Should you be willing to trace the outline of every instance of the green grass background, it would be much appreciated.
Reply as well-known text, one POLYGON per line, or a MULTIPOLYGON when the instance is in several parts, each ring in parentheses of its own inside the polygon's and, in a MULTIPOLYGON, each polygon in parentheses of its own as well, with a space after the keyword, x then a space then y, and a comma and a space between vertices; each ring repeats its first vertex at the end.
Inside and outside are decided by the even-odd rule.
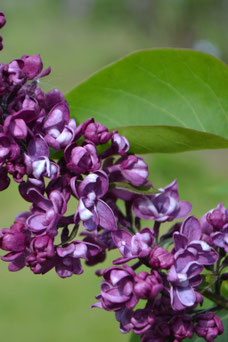
MULTIPOLYGON (((7 25, 2 31, 5 49, 1 53, 1 62, 7 62, 24 54, 40 53, 46 66, 52 65, 52 74, 39 82, 45 91, 56 88, 66 92, 99 68, 134 50, 159 46, 181 46, 191 47, 190 29, 198 39, 206 38, 214 40, 218 45, 225 60, 227 55, 224 33, 222 8, 220 15, 216 12, 219 24, 213 32, 210 28, 211 12, 205 12, 205 6, 212 3, 203 1, 192 9, 193 16, 184 21, 184 8, 171 5, 169 1, 154 2, 158 6, 151 9, 151 22, 148 13, 145 20, 131 12, 127 12, 119 0, 116 8, 110 1, 97 1, 95 6, 83 15, 66 9, 63 1, 25 1, 7 0, 2 3, 0 7, 7 15, 7 25), (181 27, 185 31, 186 41, 179 32, 181 27), (204 26, 198 18, 200 13, 204 19, 204 26), (185 27, 188 19, 191 26, 185 27), (164 10, 169 3, 169 11, 164 10)), ((113 314, 97 309, 88 308, 95 302, 94 296, 99 293, 100 279, 93 274, 97 268, 110 266, 112 259, 119 255, 115 252, 110 254, 104 265, 85 269, 85 274, 61 280, 53 271, 44 276, 34 275, 26 269, 16 273, 7 272, 7 263, 0 262, 0 323, 1 339, 10 342, 28 342, 77 341, 84 342, 129 341, 129 336, 120 334, 113 314)), ((157 155, 146 157, 150 167, 150 179, 156 188, 165 186, 175 178, 179 181, 180 199, 193 201, 193 214, 199 217, 208 210, 216 206, 219 201, 223 201, 228 207, 227 150, 213 152, 209 151, 170 155, 157 155)), ((18 213, 28 209, 29 205, 20 198, 17 189, 17 185, 12 183, 9 189, 0 194, 1 228, 9 227, 18 213)))

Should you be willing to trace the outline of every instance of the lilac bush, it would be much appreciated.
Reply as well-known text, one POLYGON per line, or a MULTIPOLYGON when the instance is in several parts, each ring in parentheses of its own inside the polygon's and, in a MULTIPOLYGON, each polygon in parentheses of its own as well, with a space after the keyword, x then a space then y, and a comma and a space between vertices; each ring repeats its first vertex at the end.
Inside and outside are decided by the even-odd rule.
MULTIPOLYGON (((179 199, 177 180, 163 188, 155 189, 148 179, 149 174, 147 164, 142 158, 130 153, 130 145, 126 137, 120 135, 117 130, 109 131, 107 127, 91 118, 80 124, 70 117, 70 110, 63 94, 57 89, 44 93, 39 86, 39 79, 50 74, 50 67, 44 70, 40 55, 26 55, 7 64, 0 64, 0 190, 5 190, 12 179, 19 184, 19 191, 23 199, 31 204, 28 212, 19 213, 11 227, 0 229, 0 248, 7 252, 1 259, 9 263, 9 270, 14 272, 28 266, 34 274, 45 274, 53 268, 61 279, 83 273, 82 260, 88 266, 94 266, 104 261, 109 250, 118 249, 121 256, 112 262, 114 266, 96 271, 97 276, 102 277, 101 290, 92 306, 114 312, 122 333, 132 332, 140 337, 142 342, 181 341, 196 334, 210 342, 223 332, 223 326, 220 318, 213 313, 221 307, 228 309, 228 301, 222 296, 220 291, 223 280, 228 279, 222 270, 227 266, 228 240, 228 210, 221 203, 202 217, 200 221, 193 216, 189 216, 192 207, 191 203, 179 199), (214 285, 208 288, 204 286, 205 276, 208 272, 215 278, 214 285), (204 296, 214 300, 215 306, 208 309, 202 308, 204 296), (70 198, 75 199, 75 211, 69 215, 67 209, 70 198), (170 224, 169 230, 161 230, 161 225, 166 222, 170 224), (145 222, 141 219, 148 220, 149 227, 153 223, 153 228, 144 227, 145 222), (173 220, 185 219, 182 223, 173 220)), ((0 29, 6 24, 4 14, 0 11, 0 29)), ((2 47, 2 40, 0 36, 0 50, 2 47)))

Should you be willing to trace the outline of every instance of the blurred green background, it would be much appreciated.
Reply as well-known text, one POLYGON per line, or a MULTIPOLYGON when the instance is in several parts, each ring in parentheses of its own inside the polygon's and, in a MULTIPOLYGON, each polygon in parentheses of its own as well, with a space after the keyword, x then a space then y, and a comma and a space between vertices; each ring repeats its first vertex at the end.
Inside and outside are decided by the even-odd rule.
MULTIPOLYGON (((228 26, 228 0, 222 0, 11 0, 2 0, 0 8, 6 14, 7 24, 1 33, 4 38, 4 49, 1 53, 1 62, 7 62, 24 54, 40 53, 45 66, 52 65, 52 75, 39 81, 45 92, 56 87, 66 93, 81 81, 100 68, 133 51, 147 48, 164 47, 179 47, 201 49, 228 62, 228 47, 226 37, 228 26)), ((2 262, 0 267, 1 279, 0 316, 1 338, 9 342, 31 341, 36 342, 63 341, 100 342, 129 341, 129 336, 120 334, 113 314, 97 309, 90 310, 89 306, 95 302, 94 296, 99 293, 100 278, 93 276, 95 269, 110 266, 113 252, 104 265, 93 268, 86 268, 83 276, 75 276, 65 280, 58 278, 54 271, 44 276, 35 276, 28 269, 15 273, 8 272, 6 263, 2 262)), ((178 179, 181 200, 193 201, 193 213, 199 217, 222 200, 228 207, 227 151, 208 151, 171 155, 157 155, 147 158, 150 166, 150 179, 156 188, 165 186, 175 178, 178 179)), ((9 227, 18 212, 28 209, 27 204, 20 199, 16 185, 12 183, 9 189, 3 192, 0 199, 1 211, 1 227, 9 227)))

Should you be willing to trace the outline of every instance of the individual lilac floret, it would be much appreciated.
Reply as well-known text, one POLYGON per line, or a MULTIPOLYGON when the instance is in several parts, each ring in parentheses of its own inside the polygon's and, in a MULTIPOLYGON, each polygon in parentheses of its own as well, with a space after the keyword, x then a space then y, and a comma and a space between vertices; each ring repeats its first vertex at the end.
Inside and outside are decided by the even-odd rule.
POLYGON ((23 69, 22 67, 23 72, 25 75, 29 80, 36 79, 46 76, 49 74, 51 70, 50 67, 43 71, 42 72, 43 66, 43 64, 40 55, 36 54, 37 55, 25 55, 21 57, 21 59, 23 62, 23 69))
POLYGON ((216 209, 213 209, 206 214, 206 218, 209 224, 213 226, 214 228, 218 229, 222 229, 224 225, 228 223, 228 210, 224 207, 223 203, 219 203, 216 209))
POLYGON ((115 311, 119 310, 124 307, 130 309, 134 308, 138 301, 137 296, 133 293, 134 280, 135 272, 128 266, 124 264, 123 268, 119 267, 111 267, 105 270, 99 272, 99 275, 103 275, 104 279, 101 285, 101 294, 96 297, 100 302, 95 304, 91 307, 97 307, 102 308, 109 311, 115 311))
POLYGON ((82 129, 85 138, 91 141, 96 145, 104 144, 107 143, 112 136, 112 132, 108 132, 108 128, 104 126, 100 123, 95 123, 93 118, 90 118, 92 119, 86 121, 85 126, 84 124, 82 129))
POLYGON ((170 268, 173 264, 174 262, 174 256, 165 249, 161 247, 157 246, 155 246, 151 252, 149 258, 149 263, 152 267, 160 269, 166 269, 170 268))
POLYGON ((212 234, 212 239, 214 243, 217 247, 224 248, 225 252, 228 253, 228 224, 226 224, 220 232, 215 232, 217 233, 212 234))
POLYGON ((201 279, 200 274, 203 269, 203 265, 199 264, 198 262, 194 261, 194 257, 189 251, 184 251, 175 258, 175 263, 170 269, 168 274, 167 279, 172 285, 170 290, 171 304, 174 310, 182 310, 195 304, 197 299, 194 289, 197 286, 201 283, 201 279))
POLYGON ((55 255, 55 251, 53 243, 53 239, 49 237, 51 236, 45 235, 41 235, 43 236, 34 237, 30 243, 30 247, 29 254, 26 259, 26 265, 30 267, 30 268, 35 274, 46 273, 49 269, 48 264, 49 266, 49 260, 51 260, 55 255))
POLYGON ((28 218, 29 213, 23 213, 17 217, 10 229, 4 229, 0 230, 0 247, 4 250, 10 252, 0 258, 4 261, 10 262, 9 267, 9 271, 17 271, 21 269, 25 266, 25 259, 27 254, 26 247, 28 241, 29 243, 29 235, 26 231, 26 227, 25 223, 27 216, 28 218))
POLYGON ((222 334, 224 330, 222 322, 218 316, 216 316, 213 312, 209 312, 207 313, 201 314, 196 317, 196 320, 197 324, 195 328, 195 331, 198 335, 199 336, 203 338, 208 342, 214 342, 214 340, 217 336, 222 334))
POLYGON ((144 333, 153 326, 155 319, 154 315, 151 310, 146 308, 142 309, 138 309, 135 311, 130 310, 126 308, 124 308, 120 310, 115 312, 115 314, 116 320, 120 322, 120 332, 123 333, 127 333, 131 331, 132 331, 136 334, 140 335, 144 333))
POLYGON ((88 259, 102 249, 98 246, 90 243, 78 241, 75 241, 67 246, 57 247, 57 252, 58 258, 56 262, 55 268, 58 275, 63 278, 69 277, 73 274, 80 274, 84 271, 81 265, 80 257, 87 260, 88 259))
POLYGON ((184 251, 182 250, 187 250, 194 256, 194 260, 198 262, 203 265, 211 265, 215 263, 218 259, 218 255, 216 251, 209 245, 204 241, 201 240, 201 229, 200 222, 194 217, 190 215, 183 223, 180 228, 180 232, 174 232, 173 237, 175 245, 175 252, 176 250, 175 258, 184 251))
POLYGON ((129 155, 122 160, 120 164, 120 168, 123 176, 127 180, 132 184, 135 186, 141 186, 146 183, 149 174, 147 165, 142 158, 138 157, 134 155, 129 155))
POLYGON ((76 143, 69 144, 65 150, 64 154, 67 165, 66 165, 69 170, 73 172, 77 175, 83 174, 87 172, 92 172, 98 170, 100 167, 100 159, 98 156, 96 146, 92 143, 88 142, 87 144, 84 140, 83 146, 79 146, 78 147, 76 143))
POLYGON ((113 131, 112 139, 112 143, 110 147, 105 151, 101 154, 102 158, 106 158, 112 155, 118 154, 121 156, 126 156, 127 153, 130 147, 128 140, 123 136, 120 135, 117 131, 113 131))
POLYGON ((49 195, 49 199, 43 196, 38 190, 34 189, 29 189, 28 194, 34 203, 34 207, 32 213, 32 214, 27 221, 28 229, 32 232, 36 234, 42 234, 44 233, 52 237, 56 236, 58 232, 57 229, 57 225, 59 221, 66 211, 67 207, 66 202, 64 196, 60 192, 56 190, 52 191, 49 195))
POLYGON ((129 150, 130 146, 128 141, 125 137, 120 135, 118 132, 114 132, 113 136, 112 137, 112 144, 114 149, 116 153, 120 154, 122 156, 126 155, 126 152, 129 150))
POLYGON ((112 166, 112 161, 114 161, 110 158, 104 165, 104 170, 108 172, 112 181, 125 182, 123 181, 128 182, 135 186, 140 186, 144 185, 147 181, 148 174, 148 167, 147 165, 142 158, 138 157, 134 155, 128 155, 117 160, 115 164, 113 165, 112 166))
POLYGON ((78 197, 79 201, 78 207, 75 216, 75 223, 78 224, 80 219, 82 221, 84 228, 90 231, 96 230, 98 226, 100 226, 105 229, 113 231, 117 229, 116 220, 112 210, 101 198, 105 195, 108 190, 108 178, 104 171, 98 171, 90 174, 81 182, 77 182, 75 188, 75 183, 76 182, 72 181, 72 189, 76 196, 78 197))
POLYGON ((150 228, 146 228, 132 236, 129 232, 124 230, 120 229, 112 233, 113 240, 123 257, 118 259, 113 262, 115 264, 121 264, 135 258, 143 258, 149 255, 151 251, 151 247, 154 241, 154 232, 150 228))
POLYGON ((184 315, 177 315, 172 318, 170 324, 172 332, 177 341, 181 341, 185 338, 192 338, 194 333, 194 326, 192 322, 192 318, 188 316, 184 315))
POLYGON ((66 103, 57 103, 51 110, 48 114, 43 126, 43 129, 46 134, 44 138, 48 144, 48 145, 57 150, 64 148, 73 140, 75 136, 76 124, 74 119, 70 119, 70 114, 69 109, 66 103))
POLYGON ((228 225, 228 212, 226 208, 224 207, 223 203, 219 203, 217 207, 217 208, 211 210, 204 215, 203 216, 200 221, 201 226, 202 230, 202 239, 212 246, 214 245, 214 242, 212 236, 213 236, 215 232, 220 232, 224 226, 228 225))
POLYGON ((141 196, 137 198, 134 202, 133 206, 133 210, 136 216, 145 219, 150 219, 155 220, 159 222, 172 221, 172 220, 182 218, 189 214, 193 206, 189 202, 183 201, 179 201, 179 196, 178 192, 177 181, 175 180, 163 189, 158 189, 161 193, 149 196, 141 196))
POLYGON ((134 287, 134 292, 137 296, 138 298, 145 299, 149 300, 147 299, 155 298, 158 294, 158 293, 162 291, 163 287, 162 280, 160 276, 157 271, 153 270, 152 270, 150 275, 146 272, 141 272, 136 275, 134 279, 135 282, 134 287))
POLYGON ((59 168, 57 164, 49 160, 49 148, 43 137, 37 135, 34 139, 30 140, 30 142, 28 146, 28 154, 24 154, 24 159, 27 169, 27 173, 38 179, 42 177, 42 176, 50 178, 54 178, 58 177, 59 172, 59 168))
POLYGON ((203 269, 203 265, 210 265, 215 263, 218 258, 218 253, 204 241, 200 240, 201 236, 201 227, 199 222, 195 217, 191 216, 184 221, 185 222, 181 225, 180 232, 174 232, 173 237, 175 245, 173 252, 177 252, 174 255, 175 262, 168 274, 167 278, 172 284, 170 292, 171 298, 171 303, 174 310, 181 310, 187 307, 191 307, 197 301, 197 297, 193 287, 194 287, 200 284, 201 280, 200 274, 203 269))
POLYGON ((51 70, 50 67, 43 71, 42 72, 43 65, 41 59, 39 55, 25 55, 18 59, 14 60, 7 65, 6 63, 4 66, 4 71, 5 75, 7 75, 9 83, 12 85, 17 85, 17 86, 25 84, 28 80, 36 79, 42 77, 43 77, 49 74, 51 70))

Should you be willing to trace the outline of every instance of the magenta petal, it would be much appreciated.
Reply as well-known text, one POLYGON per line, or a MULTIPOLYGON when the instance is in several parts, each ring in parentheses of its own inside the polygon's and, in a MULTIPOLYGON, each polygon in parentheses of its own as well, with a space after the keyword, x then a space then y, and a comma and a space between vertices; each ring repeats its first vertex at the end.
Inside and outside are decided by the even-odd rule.
POLYGON ((184 201, 179 201, 180 210, 179 211, 176 217, 175 218, 177 219, 182 218, 186 216, 191 212, 192 208, 192 204, 190 202, 184 201))
POLYGON ((52 204, 50 200, 44 197, 38 190, 34 188, 30 188, 27 192, 27 194, 33 203, 40 208, 45 211, 47 211, 52 208, 52 204))
POLYGON ((116 221, 114 214, 112 210, 104 201, 100 200, 97 201, 97 205, 96 207, 99 219, 99 225, 103 228, 108 230, 113 231, 117 230, 117 226, 116 221))
POLYGON ((119 250, 123 257, 128 258, 128 257, 132 257, 131 248, 131 243, 132 235, 128 232, 121 229, 120 229, 118 230, 117 230, 112 233, 112 237, 115 244, 119 250))
POLYGON ((188 287, 176 287, 176 292, 178 297, 180 301, 184 306, 189 307, 194 305, 196 300, 196 296, 194 291, 191 286, 186 286, 188 287))
POLYGON ((224 248, 225 244, 224 238, 224 234, 220 232, 215 232, 217 233, 213 234, 212 238, 214 243, 215 243, 215 245, 221 248, 224 248))
POLYGON ((46 229, 48 227, 45 225, 46 221, 46 214, 42 214, 43 213, 39 214, 35 214, 30 216, 27 221, 27 224, 30 230, 34 232, 40 232, 46 229))
POLYGON ((187 246, 188 242, 188 238, 183 235, 177 232, 174 232, 173 237, 175 245, 175 250, 178 251, 179 249, 183 249, 187 246))
POLYGON ((181 231, 180 229, 181 234, 182 234, 187 237, 189 242, 195 240, 200 240, 201 235, 201 231, 200 222, 193 216, 189 216, 184 222, 181 227, 181 231))
POLYGON ((48 157, 49 155, 49 148, 44 138, 39 135, 38 135, 32 140, 30 140, 30 142, 28 146, 28 155, 32 158, 37 159, 40 157, 48 157))
POLYGON ((15 260, 10 263, 8 267, 9 271, 13 272, 21 270, 25 265, 25 258, 24 254, 22 254, 18 256, 15 260))

